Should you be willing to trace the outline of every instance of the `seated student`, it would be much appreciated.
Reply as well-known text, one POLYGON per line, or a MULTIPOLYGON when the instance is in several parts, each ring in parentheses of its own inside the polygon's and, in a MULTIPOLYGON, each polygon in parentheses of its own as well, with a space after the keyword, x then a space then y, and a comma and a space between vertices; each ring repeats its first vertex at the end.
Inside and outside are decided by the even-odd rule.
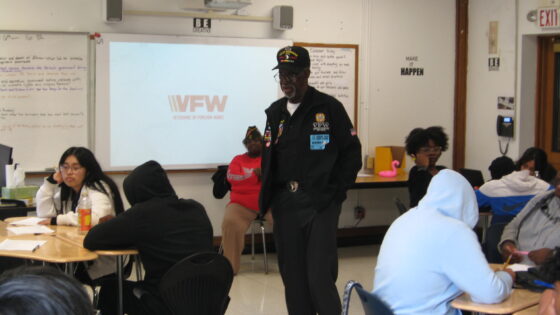
POLYGON ((509 174, 515 171, 515 164, 513 160, 507 156, 504 155, 497 158, 492 161, 488 169, 490 171, 492 180, 496 180, 500 179, 504 176, 509 174))
MULTIPOLYGON (((227 173, 227 179, 231 187, 230 202, 226 207, 222 225, 222 243, 224 255, 230 261, 235 275, 238 273, 240 265, 240 256, 244 247, 245 234, 252 221, 258 216, 259 212, 258 200, 261 187, 261 166, 262 136, 258 129, 254 126, 250 126, 247 131, 243 143, 248 151, 243 154, 235 156, 229 165, 227 173)), ((269 211, 266 216, 268 221, 272 222, 271 212, 269 211)))
POLYGON ((463 292, 467 292, 476 303, 497 303, 508 297, 511 292, 515 274, 510 269, 494 272, 485 259, 473 229, 478 220, 478 208, 472 187, 463 176, 453 170, 441 170, 432 180, 425 195, 416 208, 410 210, 395 220, 387 232, 382 243, 375 268, 374 288, 373 292, 389 305, 395 314, 460 314, 459 310, 452 309, 449 303, 463 292))
POLYGON ((447 150, 448 146, 448 137, 443 130, 443 128, 438 126, 433 126, 425 129, 421 128, 416 128, 411 131, 405 140, 406 146, 406 152, 411 156, 415 163, 415 166, 411 168, 407 184, 410 198, 410 208, 415 207, 425 194, 432 177, 445 167, 440 165, 436 165, 437 161, 443 152, 447 150))
POLYGON ((88 295, 83 286, 73 278, 52 267, 34 266, 36 267, 21 267, 4 272, 0 277, 0 314, 9 315, 27 315, 46 314, 69 315, 93 315, 94 311, 88 295))
MULTIPOLYGON (((477 199, 479 207, 487 206, 491 206, 492 218, 491 225, 508 223, 517 215, 529 200, 537 194, 552 188, 549 184, 535 176, 535 161, 540 159, 540 153, 522 156, 516 165, 517 170, 498 179, 491 180, 482 185, 476 192, 477 199)), ((492 162, 491 166, 496 166, 496 159, 492 162)), ((506 157, 501 157, 497 159, 508 158, 506 157)))
MULTIPOLYGON (((178 198, 163 168, 156 161, 149 161, 134 169, 124 180, 123 187, 126 197, 131 205, 130 209, 118 216, 94 227, 89 231, 84 240, 84 247, 91 250, 137 248, 145 270, 145 279, 141 284, 145 289, 155 293, 160 279, 170 267, 182 259, 194 253, 213 250, 213 233, 211 224, 204 208, 201 204, 191 199, 186 200, 178 198)), ((116 300, 117 292, 117 285, 114 281, 101 286, 99 306, 103 314, 115 314, 117 310, 116 300)), ((142 306, 133 294, 132 289, 137 283, 126 281, 123 289, 124 311, 129 314, 143 314, 142 306)))
POLYGON ((499 246, 500 251, 505 260, 511 255, 510 262, 514 263, 519 262, 530 265, 540 265, 547 259, 551 257, 554 248, 560 246, 560 177, 556 177, 554 187, 554 191, 547 191, 539 194, 532 198, 521 211, 504 229, 499 246))
POLYGON ((539 304, 538 315, 560 315, 560 248, 556 248, 555 252, 553 257, 545 262, 541 269, 541 273, 546 277, 547 282, 554 284, 554 289, 548 289, 544 291, 541 297, 539 304))
MULTIPOLYGON (((46 178, 36 194, 36 208, 38 217, 49 218, 40 223, 78 226, 78 215, 76 211, 79 199, 87 193, 91 202, 91 225, 96 225, 103 216, 114 215, 122 212, 124 208, 119 190, 113 180, 104 174, 93 153, 85 147, 71 147, 62 154, 58 164, 58 170, 46 178)), ((96 279, 115 272, 115 258, 105 256, 98 259, 85 270, 80 263, 76 275, 83 283, 91 283, 91 279, 96 279)))
POLYGON ((516 163, 516 169, 529 169, 532 175, 542 179, 547 182, 553 181, 556 176, 556 171, 553 166, 548 163, 547 155, 545 151, 539 148, 535 147, 531 147, 526 150, 516 163))
POLYGON ((51 218, 42 222, 45 224, 78 225, 78 216, 76 210, 79 199, 87 192, 92 204, 92 225, 97 224, 100 218, 109 215, 114 215, 123 211, 123 203, 118 189, 113 180, 104 174, 94 155, 89 149, 82 147, 71 147, 64 152, 60 158, 58 170, 45 179, 36 195, 37 211, 38 217, 51 218))

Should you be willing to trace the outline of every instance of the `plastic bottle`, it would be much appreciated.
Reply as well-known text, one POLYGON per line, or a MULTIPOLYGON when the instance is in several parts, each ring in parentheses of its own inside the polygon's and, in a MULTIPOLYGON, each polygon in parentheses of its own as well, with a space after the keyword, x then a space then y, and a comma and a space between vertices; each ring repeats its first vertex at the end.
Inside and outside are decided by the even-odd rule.
POLYGON ((86 233, 91 229, 91 201, 88 195, 87 191, 83 192, 78 204, 78 219, 79 231, 86 233))

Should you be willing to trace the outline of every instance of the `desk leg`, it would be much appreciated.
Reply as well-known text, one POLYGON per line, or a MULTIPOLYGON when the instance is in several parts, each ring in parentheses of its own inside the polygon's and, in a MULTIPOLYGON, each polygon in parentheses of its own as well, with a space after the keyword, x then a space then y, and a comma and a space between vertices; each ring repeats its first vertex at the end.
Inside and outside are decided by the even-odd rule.
POLYGON ((486 240, 486 236, 489 225, 489 220, 490 222, 489 216, 485 216, 487 215, 483 216, 482 217, 482 242, 480 242, 484 244, 486 240))
POLYGON ((69 262, 65 264, 65 273, 73 278, 74 278, 74 264, 73 262, 69 262))
POLYGON ((118 287, 118 314, 120 315, 124 314, 123 309, 123 255, 119 255, 118 257, 117 255, 117 267, 118 287))

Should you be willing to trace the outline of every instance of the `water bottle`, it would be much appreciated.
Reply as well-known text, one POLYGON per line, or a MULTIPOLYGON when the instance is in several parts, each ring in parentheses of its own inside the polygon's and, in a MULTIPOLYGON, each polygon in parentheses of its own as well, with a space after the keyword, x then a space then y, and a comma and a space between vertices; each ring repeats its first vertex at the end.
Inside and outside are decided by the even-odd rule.
POLYGON ((91 229, 91 201, 88 195, 87 191, 83 192, 78 204, 78 219, 79 231, 85 233, 91 229))

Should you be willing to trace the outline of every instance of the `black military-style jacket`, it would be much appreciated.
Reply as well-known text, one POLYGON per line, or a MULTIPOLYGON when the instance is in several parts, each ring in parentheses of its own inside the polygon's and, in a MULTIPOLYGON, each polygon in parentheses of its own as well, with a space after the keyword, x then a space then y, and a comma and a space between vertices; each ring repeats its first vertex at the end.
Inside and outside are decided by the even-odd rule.
POLYGON ((346 199, 346 191, 355 181, 357 173, 361 167, 361 145, 350 120, 342 104, 333 97, 319 91, 312 87, 308 87, 305 95, 294 115, 290 117, 286 108, 287 98, 282 98, 275 102, 266 110, 267 119, 264 135, 264 148, 262 158, 262 185, 259 203, 261 214, 264 215, 270 206, 274 191, 289 181, 298 181, 300 189, 312 198, 314 206, 318 212, 333 201, 340 202, 346 199))

